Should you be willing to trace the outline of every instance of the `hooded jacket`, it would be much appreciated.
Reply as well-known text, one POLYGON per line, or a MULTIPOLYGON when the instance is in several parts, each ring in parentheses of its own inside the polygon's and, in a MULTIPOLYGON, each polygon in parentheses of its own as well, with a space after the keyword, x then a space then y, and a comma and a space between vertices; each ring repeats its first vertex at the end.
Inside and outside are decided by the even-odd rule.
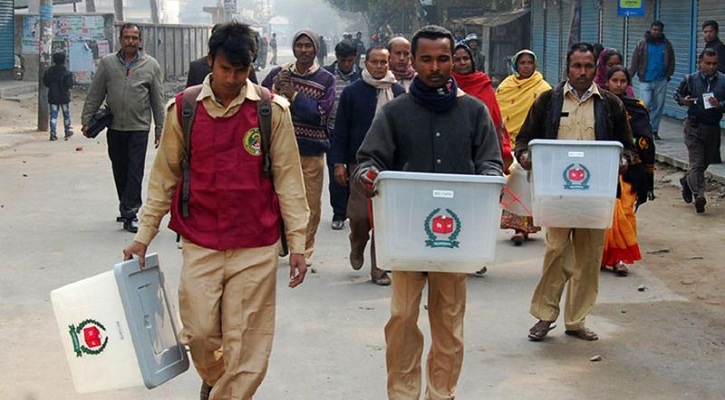
POLYGON ((72 74, 64 65, 53 65, 44 73, 43 80, 44 85, 48 87, 48 103, 53 105, 70 104, 70 89, 73 85, 74 81, 72 74))

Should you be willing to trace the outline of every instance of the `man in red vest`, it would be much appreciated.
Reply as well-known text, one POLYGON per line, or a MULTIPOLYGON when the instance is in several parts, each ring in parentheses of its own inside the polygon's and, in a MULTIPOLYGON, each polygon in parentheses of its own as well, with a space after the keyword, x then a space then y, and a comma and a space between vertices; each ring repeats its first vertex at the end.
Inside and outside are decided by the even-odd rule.
POLYGON ((147 199, 140 217, 140 226, 133 243, 123 250, 125 260, 137 255, 142 266, 147 247, 157 233, 162 217, 171 210, 169 227, 183 237, 183 257, 179 293, 180 313, 183 325, 179 339, 190 348, 192 359, 202 380, 201 399, 252 398, 265 376, 273 339, 275 319, 275 297, 280 217, 284 222, 290 255, 290 287, 294 288, 303 282, 307 269, 304 258, 305 236, 308 214, 299 155, 287 101, 276 95, 271 102, 271 179, 264 175, 264 149, 260 132, 262 116, 257 114, 257 102, 261 100, 256 87, 248 79, 256 49, 254 33, 247 25, 231 22, 216 29, 209 40, 209 61, 213 72, 205 78, 196 100, 196 109, 190 136, 190 154, 188 167, 182 167, 186 139, 181 125, 183 93, 168 108, 160 145, 150 176, 147 199), (187 201, 182 200, 183 186, 189 183, 187 201))

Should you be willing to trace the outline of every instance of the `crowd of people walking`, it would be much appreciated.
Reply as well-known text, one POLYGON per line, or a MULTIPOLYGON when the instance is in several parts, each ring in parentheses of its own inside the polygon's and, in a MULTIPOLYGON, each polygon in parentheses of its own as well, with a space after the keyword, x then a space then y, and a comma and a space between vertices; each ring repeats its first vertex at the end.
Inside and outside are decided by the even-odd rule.
MULTIPOLYGON (((375 197, 374 179, 382 170, 500 176, 532 173, 531 140, 616 140, 623 147, 613 219, 610 228, 546 227, 541 277, 531 299, 530 314, 537 320, 527 333, 529 340, 540 342, 555 328, 565 287, 564 334, 587 341, 598 340, 598 334, 586 326, 586 318, 597 301, 600 269, 626 277, 632 264, 641 259, 635 211, 654 198, 655 149, 667 85, 673 75, 676 57, 660 21, 654 21, 633 53, 627 68, 621 50, 574 43, 566 54, 564 79, 552 87, 540 72, 536 53, 523 48, 511 57, 512 73, 497 86, 485 72, 484 47, 476 34, 429 25, 409 36, 377 37, 366 47, 360 32, 331 45, 335 59, 326 66, 327 42, 313 30, 298 30, 291 39, 294 61, 279 64, 277 35, 261 36, 248 26, 234 22, 216 25, 208 42, 208 55, 190 63, 187 88, 163 109, 159 62, 140 51, 140 28, 131 22, 120 27, 120 50, 103 58, 93 79, 81 117, 82 133, 105 102, 115 114, 106 136, 119 202, 119 222, 136 236, 123 257, 143 259, 166 213, 171 213, 169 227, 181 237, 183 257, 179 299, 183 327, 179 339, 191 349, 192 360, 202 380, 201 399, 251 398, 264 378, 274 332, 276 269, 282 252, 289 252, 289 287, 300 286, 313 262, 321 220, 325 170, 333 215, 330 228, 342 232, 349 220, 349 266, 356 271, 364 266, 368 248, 371 281, 379 286, 392 286, 390 319, 385 327, 388 398, 395 399, 454 399, 462 365, 467 273, 387 271, 377 264, 369 198, 375 197), (428 285, 428 314, 432 335, 424 389, 422 382, 423 337, 417 323, 424 286, 428 285), (146 147, 152 120, 155 127, 154 143, 159 149, 150 172, 146 202, 140 199, 146 147), (266 68, 268 57, 273 69, 257 84, 256 72, 266 68)), ((698 70, 678 83, 674 99, 688 110, 683 130, 690 166, 680 181, 683 200, 703 214, 706 205, 704 172, 710 164, 720 162, 720 124, 725 106, 725 46, 718 38, 718 22, 708 21, 701 26, 706 47, 698 56, 698 70)), ((62 56, 53 56, 56 67, 43 80, 51 89, 51 139, 56 140, 57 111, 67 114, 69 80, 62 56)), ((511 246, 521 246, 542 230, 529 208, 518 212, 502 211, 500 228, 513 231, 511 246)), ((73 134, 66 116, 65 138, 73 134)))

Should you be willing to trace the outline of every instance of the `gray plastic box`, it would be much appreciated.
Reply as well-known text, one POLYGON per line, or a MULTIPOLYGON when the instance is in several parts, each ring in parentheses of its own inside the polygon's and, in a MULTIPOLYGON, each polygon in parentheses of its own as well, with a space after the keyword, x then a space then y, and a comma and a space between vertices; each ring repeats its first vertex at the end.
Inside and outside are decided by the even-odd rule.
POLYGON ((190 365, 185 347, 179 343, 176 336, 179 326, 174 309, 168 299, 157 255, 153 253, 146 258, 146 266, 142 271, 136 259, 116 264, 113 270, 62 287, 51 292, 51 299, 76 390, 81 393, 108 390, 144 385, 148 388, 153 388, 186 371, 190 365))

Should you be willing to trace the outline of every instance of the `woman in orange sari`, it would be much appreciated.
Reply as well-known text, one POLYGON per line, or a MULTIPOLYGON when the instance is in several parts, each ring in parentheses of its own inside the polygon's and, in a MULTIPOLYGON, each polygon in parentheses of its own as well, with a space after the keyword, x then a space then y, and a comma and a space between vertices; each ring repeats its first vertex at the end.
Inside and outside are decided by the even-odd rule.
MULTIPOLYGON (((496 94, 504 122, 509 134, 511 142, 515 143, 516 137, 527 116, 529 110, 540 93, 551 89, 550 85, 544 80, 542 74, 536 70, 537 66, 537 61, 535 53, 529 50, 521 50, 512 57, 514 74, 507 77, 498 87, 496 94)), ((514 229, 515 233, 510 240, 518 247, 528 238, 529 234, 540 231, 541 227, 535 226, 532 215, 518 215, 505 210, 502 212, 501 229, 514 229)))
POLYGON ((606 235, 602 265, 602 270, 610 270, 621 276, 625 276, 629 273, 627 265, 641 259, 641 255, 637 237, 637 223, 635 214, 636 210, 642 203, 653 199, 655 149, 648 111, 643 102, 627 95, 627 89, 631 84, 631 77, 626 68, 618 65, 607 70, 607 89, 620 98, 624 104, 637 150, 635 160, 619 178, 620 184, 616 201, 612 226, 606 231, 606 235))

